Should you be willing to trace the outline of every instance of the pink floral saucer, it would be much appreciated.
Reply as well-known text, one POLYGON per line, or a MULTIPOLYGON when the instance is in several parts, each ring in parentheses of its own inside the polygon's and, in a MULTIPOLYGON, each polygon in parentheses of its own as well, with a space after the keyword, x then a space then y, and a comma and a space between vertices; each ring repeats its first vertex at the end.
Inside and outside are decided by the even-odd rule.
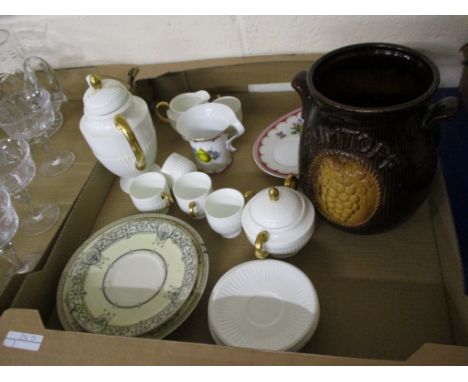
POLYGON ((253 156, 256 163, 259 168, 266 173, 279 178, 285 178, 291 174, 298 174, 299 170, 299 165, 298 161, 299 153, 299 142, 303 124, 303 120, 301 117, 301 107, 281 117, 270 125, 260 134, 255 143, 253 149, 253 156))

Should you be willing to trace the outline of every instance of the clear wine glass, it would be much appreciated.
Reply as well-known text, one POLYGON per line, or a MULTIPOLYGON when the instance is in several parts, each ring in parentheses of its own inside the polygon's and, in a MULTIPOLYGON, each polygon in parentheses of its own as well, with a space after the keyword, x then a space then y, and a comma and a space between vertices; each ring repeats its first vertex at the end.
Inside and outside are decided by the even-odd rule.
MULTIPOLYGON (((14 34, 10 30, 1 28, 0 33, 0 98, 3 91, 8 93, 12 91, 12 87, 21 89, 25 87, 25 81, 29 81, 32 86, 41 86, 48 90, 51 95, 55 118, 51 126, 44 133, 46 137, 50 137, 58 131, 63 123, 63 115, 60 110, 63 102, 68 101, 59 83, 51 66, 43 59, 39 57, 27 57, 25 60, 25 54, 14 34), (44 73, 45 81, 39 80, 36 73, 36 69, 41 69, 44 73)), ((33 138, 29 143, 37 143, 37 139, 33 138)))
POLYGON ((30 147, 26 140, 20 140, 8 138, 0 140, 0 186, 7 190, 12 197, 19 202, 25 205, 26 211, 21 217, 21 229, 28 235, 33 236, 45 232, 55 225, 60 216, 60 207, 56 204, 37 204, 33 203, 28 187, 36 172, 36 166, 30 155, 30 147))
POLYGON ((12 204, 9 193, 5 189, 0 187, 0 259, 6 260, 12 266, 15 273, 25 273, 33 270, 40 256, 38 256, 21 259, 17 255, 11 242, 12 239, 16 233, 18 228, 18 216, 12 204))
POLYGON ((74 153, 68 150, 58 150, 51 144, 49 140, 44 134, 47 129, 51 126, 54 120, 54 113, 50 94, 45 89, 29 85, 29 81, 25 81, 25 88, 8 94, 3 94, 0 100, 0 127, 12 138, 30 140, 33 138, 38 138, 40 144, 45 151, 46 157, 39 165, 39 172, 45 176, 55 176, 66 171, 73 165, 75 158, 74 153))
POLYGON ((16 89, 21 89, 24 85, 25 74, 23 70, 24 57, 22 53, 18 42, 13 34, 7 29, 2 28, 0 31, 0 98, 2 98, 16 89))
POLYGON ((50 93, 54 114, 54 120, 51 126, 44 133, 47 138, 51 137, 59 130, 63 123, 63 115, 61 111, 62 104, 68 100, 60 85, 53 69, 47 61, 39 57, 31 56, 24 60, 23 68, 27 79, 35 86, 39 88, 44 82, 46 86, 42 86, 50 93), (36 67, 42 70, 45 76, 45 81, 39 81, 36 72, 36 67))

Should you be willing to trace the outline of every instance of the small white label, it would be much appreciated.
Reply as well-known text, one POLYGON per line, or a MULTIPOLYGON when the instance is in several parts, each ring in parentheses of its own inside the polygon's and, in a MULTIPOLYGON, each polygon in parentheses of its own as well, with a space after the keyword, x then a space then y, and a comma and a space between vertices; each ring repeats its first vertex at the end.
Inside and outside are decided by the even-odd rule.
POLYGON ((289 92, 294 91, 294 90, 290 83, 268 83, 264 84, 249 84, 248 87, 248 92, 251 93, 278 92, 289 92))
POLYGON ((13 331, 9 331, 6 336, 3 342, 3 346, 8 347, 26 350, 34 351, 38 351, 41 345, 43 339, 42 335, 20 332, 13 331))

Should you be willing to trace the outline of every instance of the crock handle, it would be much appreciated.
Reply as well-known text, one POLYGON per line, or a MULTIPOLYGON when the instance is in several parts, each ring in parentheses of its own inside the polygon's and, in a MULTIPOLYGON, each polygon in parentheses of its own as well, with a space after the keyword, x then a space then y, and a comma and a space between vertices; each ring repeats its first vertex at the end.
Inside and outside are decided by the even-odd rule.
POLYGON ((311 98, 309 92, 306 79, 307 77, 307 71, 301 71, 296 74, 291 83, 292 87, 293 87, 300 97, 302 102, 302 117, 305 122, 307 112, 309 108, 309 103, 311 98))
POLYGON ((437 126, 441 122, 453 118, 456 114, 458 107, 458 101, 456 97, 446 97, 432 104, 429 108, 424 120, 424 129, 429 130, 437 126))

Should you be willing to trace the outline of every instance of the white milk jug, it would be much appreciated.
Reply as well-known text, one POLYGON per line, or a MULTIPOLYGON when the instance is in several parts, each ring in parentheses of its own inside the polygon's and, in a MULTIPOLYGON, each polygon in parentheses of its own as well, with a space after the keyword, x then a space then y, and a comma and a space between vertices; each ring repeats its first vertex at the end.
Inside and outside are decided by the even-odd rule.
POLYGON ((102 79, 94 75, 88 75, 86 79, 89 86, 83 97, 84 107, 84 113, 79 124, 81 132, 97 159, 111 172, 120 177, 120 185, 123 191, 127 193, 133 178, 144 172, 154 170, 157 148, 156 132, 147 106, 143 99, 131 94, 123 84, 116 80, 110 79, 102 79))

